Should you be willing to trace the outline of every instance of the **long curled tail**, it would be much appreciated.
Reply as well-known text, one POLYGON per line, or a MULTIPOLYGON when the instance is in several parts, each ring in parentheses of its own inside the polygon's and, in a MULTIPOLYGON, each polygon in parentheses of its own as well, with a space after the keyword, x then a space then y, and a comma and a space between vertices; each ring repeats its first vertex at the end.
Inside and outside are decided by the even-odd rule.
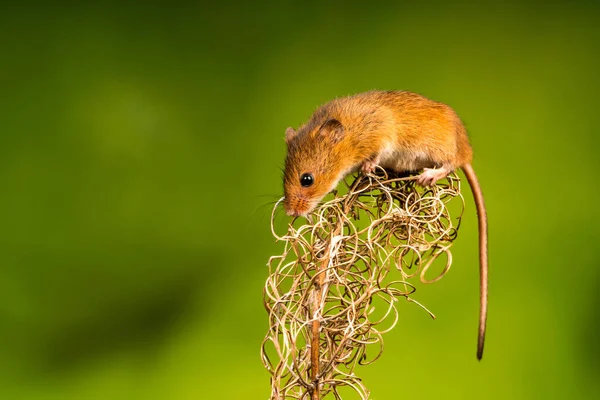
POLYGON ((461 167, 470 185, 474 198, 478 215, 479 237, 480 281, 480 304, 479 325, 477 351, 477 359, 481 360, 483 353, 485 340, 488 303, 488 234, 487 215, 482 191, 476 175, 470 163, 461 167))

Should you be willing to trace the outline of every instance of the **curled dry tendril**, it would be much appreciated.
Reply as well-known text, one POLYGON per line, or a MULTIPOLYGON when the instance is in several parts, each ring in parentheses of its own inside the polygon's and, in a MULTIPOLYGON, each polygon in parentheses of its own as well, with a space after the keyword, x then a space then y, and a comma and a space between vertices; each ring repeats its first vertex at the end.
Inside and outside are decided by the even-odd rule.
POLYGON ((459 178, 453 173, 432 188, 417 187, 413 177, 400 178, 378 170, 377 174, 354 176, 346 194, 337 195, 314 210, 306 223, 298 227, 292 221, 283 235, 275 231, 274 217, 277 204, 270 219, 273 235, 285 244, 283 254, 269 258, 269 276, 264 287, 264 304, 269 315, 269 329, 261 349, 263 364, 271 375, 271 399, 320 399, 329 394, 340 400, 340 388, 352 389, 363 399, 368 399, 369 392, 355 372, 355 366, 373 363, 383 352, 383 335, 398 323, 397 301, 402 297, 420 306, 433 317, 432 313, 411 297, 416 288, 408 281, 418 276, 423 283, 437 282, 449 270, 452 260, 450 248, 457 234, 464 205, 459 178), (442 254, 446 255, 446 265, 437 276, 430 277, 428 272, 433 262, 442 254), (451 217, 448 204, 457 197, 455 216, 451 217))

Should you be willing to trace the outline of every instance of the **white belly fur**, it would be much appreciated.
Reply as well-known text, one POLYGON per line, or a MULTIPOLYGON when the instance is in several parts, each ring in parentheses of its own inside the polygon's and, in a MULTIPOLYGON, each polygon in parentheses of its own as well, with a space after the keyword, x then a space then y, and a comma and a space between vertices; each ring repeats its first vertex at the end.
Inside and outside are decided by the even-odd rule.
POLYGON ((404 171, 415 171, 424 168, 434 166, 431 160, 427 155, 427 154, 421 151, 399 151, 390 147, 389 147, 380 152, 380 165, 385 168, 401 172, 404 171))

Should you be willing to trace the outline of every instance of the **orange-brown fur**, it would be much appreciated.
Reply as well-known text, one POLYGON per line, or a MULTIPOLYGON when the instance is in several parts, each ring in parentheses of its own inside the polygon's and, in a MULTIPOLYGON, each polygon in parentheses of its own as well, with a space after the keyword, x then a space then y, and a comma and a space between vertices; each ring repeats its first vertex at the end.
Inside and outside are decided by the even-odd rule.
POLYGON ((305 215, 312 210, 319 200, 332 189, 344 175, 356 169, 365 161, 376 156, 386 148, 392 148, 394 153, 382 161, 381 166, 402 171, 445 166, 451 171, 471 162, 472 154, 465 128, 457 115, 451 107, 408 91, 371 91, 352 96, 336 99, 318 108, 309 120, 294 133, 288 136, 288 154, 286 160, 284 181, 285 205, 287 210, 299 215, 305 215), (338 120, 344 131, 339 138, 321 126, 329 120, 338 120), (303 172, 312 172, 315 176, 315 184, 309 188, 300 187, 298 180, 303 172))
POLYGON ((481 359, 484 344, 487 309, 487 220, 483 197, 475 174, 471 166, 472 151, 464 125, 453 109, 447 105, 407 91, 371 91, 334 100, 318 108, 309 120, 296 131, 289 127, 286 132, 287 152, 284 175, 284 207, 289 215, 307 215, 327 193, 331 191, 345 175, 360 168, 367 173, 377 165, 401 172, 424 170, 417 178, 417 184, 430 185, 458 168, 463 168, 475 197, 479 219, 481 299, 479 335, 477 357, 481 359), (306 173, 314 175, 314 183, 308 187, 300 185, 300 177, 306 173))

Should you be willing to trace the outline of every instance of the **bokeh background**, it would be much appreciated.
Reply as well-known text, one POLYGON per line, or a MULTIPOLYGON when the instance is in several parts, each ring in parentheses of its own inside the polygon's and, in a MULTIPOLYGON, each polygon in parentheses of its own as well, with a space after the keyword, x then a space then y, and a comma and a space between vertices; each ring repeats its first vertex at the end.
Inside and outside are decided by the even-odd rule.
POLYGON ((285 127, 300 125, 318 105, 334 97, 372 89, 409 89, 452 105, 466 122, 476 154, 474 164, 485 191, 490 221, 491 288, 488 339, 483 362, 475 359, 478 288, 475 212, 470 193, 451 272, 440 283, 419 286, 416 297, 438 315, 434 322, 416 306, 402 303, 399 327, 387 335, 383 359, 358 371, 376 398, 590 399, 600 397, 600 278, 598 246, 598 117, 600 20, 598 2, 384 2, 345 1, 251 2, 84 2, 69 5, 57 2, 28 1, 1 5, 0 23, 0 399, 267 399, 270 378, 260 363, 259 350, 267 320, 261 301, 268 257, 281 251, 268 229, 271 204, 280 196, 285 127))

